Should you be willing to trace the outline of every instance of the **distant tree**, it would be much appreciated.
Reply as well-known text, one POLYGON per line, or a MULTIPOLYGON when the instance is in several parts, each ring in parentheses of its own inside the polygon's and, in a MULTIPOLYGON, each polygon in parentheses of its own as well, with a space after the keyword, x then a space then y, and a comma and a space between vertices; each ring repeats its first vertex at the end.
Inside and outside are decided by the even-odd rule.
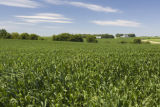
POLYGON ((80 37, 85 38, 89 36, 96 36, 94 37, 98 36, 101 36, 103 38, 114 38, 114 36, 110 34, 74 34, 74 36, 82 36, 80 37))
POLYGON ((74 34, 76 35, 72 34, 66 33, 62 33, 58 35, 53 35, 52 39, 55 41, 66 41, 79 42, 83 42, 83 40, 82 35, 81 37, 78 33, 78 35, 74 34))
POLYGON ((11 32, 12 39, 19 39, 20 37, 19 33, 15 32, 13 32, 12 34, 11 32))
POLYGON ((114 36, 110 34, 102 34, 97 36, 101 36, 103 38, 114 38, 114 36))
POLYGON ((133 43, 137 44, 141 44, 141 39, 137 38, 133 40, 133 43))
POLYGON ((27 33, 23 33, 20 35, 20 39, 26 40, 30 39, 30 35, 27 33))
POLYGON ((76 42, 83 42, 83 40, 82 36, 78 35, 72 35, 69 40, 69 41, 76 42))
POLYGON ((87 42, 90 43, 97 43, 98 42, 95 36, 87 36, 86 39, 87 42))
POLYGON ((82 34, 83 39, 84 38, 87 38, 89 36, 97 36, 94 34, 82 34))
POLYGON ((72 35, 68 33, 62 33, 60 34, 55 36, 54 34, 53 39, 53 40, 58 41, 69 41, 69 39, 70 39, 72 35))
POLYGON ((134 34, 128 34, 129 37, 136 37, 136 35, 134 34))
POLYGON ((0 29, 0 38, 5 38, 3 39, 7 38, 8 33, 7 32, 5 29, 0 29))
POLYGON ((124 35, 125 34, 118 34, 120 33, 116 34, 116 37, 120 37, 124 35))
POLYGON ((46 40, 44 38, 39 36, 38 39, 39 40, 46 40))
POLYGON ((30 40, 38 40, 39 36, 36 34, 30 34, 30 40))
POLYGON ((5 38, 6 39, 12 39, 12 35, 9 33, 8 32, 5 38))

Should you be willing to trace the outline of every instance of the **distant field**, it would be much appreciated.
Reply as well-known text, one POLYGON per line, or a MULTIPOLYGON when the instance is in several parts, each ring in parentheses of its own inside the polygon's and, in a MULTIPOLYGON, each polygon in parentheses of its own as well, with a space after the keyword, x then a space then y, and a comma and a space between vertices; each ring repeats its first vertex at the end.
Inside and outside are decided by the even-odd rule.
POLYGON ((145 39, 151 41, 160 42, 160 39, 145 39))
POLYGON ((41 41, 21 40, 0 40, 0 105, 3 107, 15 107, 20 106, 25 107, 29 106, 58 107, 65 107, 69 106, 74 107, 98 107, 100 106, 107 107, 159 107, 160 105, 160 45, 140 44, 132 44, 133 39, 125 38, 120 39, 99 39, 97 43, 58 42, 52 41, 50 39, 41 41), (127 42, 122 45, 121 41, 127 42))

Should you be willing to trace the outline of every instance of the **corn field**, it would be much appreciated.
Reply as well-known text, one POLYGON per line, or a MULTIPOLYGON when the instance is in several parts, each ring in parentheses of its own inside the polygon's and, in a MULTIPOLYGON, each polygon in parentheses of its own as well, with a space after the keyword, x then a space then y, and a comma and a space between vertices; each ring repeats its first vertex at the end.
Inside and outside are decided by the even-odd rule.
POLYGON ((142 44, 130 44, 132 43, 121 44, 116 40, 102 40, 97 43, 85 43, 63 42, 44 41, 18 40, 0 40, 0 106, 5 107, 44 107, 160 107, 160 45, 142 44))

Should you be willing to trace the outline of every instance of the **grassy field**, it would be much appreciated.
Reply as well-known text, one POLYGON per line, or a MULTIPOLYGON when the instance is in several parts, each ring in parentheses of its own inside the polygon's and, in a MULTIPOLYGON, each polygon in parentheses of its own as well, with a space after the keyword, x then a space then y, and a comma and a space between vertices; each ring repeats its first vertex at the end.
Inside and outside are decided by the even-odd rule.
POLYGON ((28 107, 33 107, 37 106, 48 107, 52 106, 61 107, 73 106, 74 107, 93 107, 98 107, 102 106, 107 107, 160 107, 160 45, 142 44, 136 44, 130 43, 133 39, 107 39, 105 40, 101 40, 97 43, 90 43, 60 42, 54 42, 50 40, 37 41, 25 40, 0 40, 0 105, 4 107, 15 107, 19 106, 28 107), (119 42, 125 41, 129 43, 122 44, 119 42))
POLYGON ((149 41, 160 42, 160 39, 145 39, 149 41))

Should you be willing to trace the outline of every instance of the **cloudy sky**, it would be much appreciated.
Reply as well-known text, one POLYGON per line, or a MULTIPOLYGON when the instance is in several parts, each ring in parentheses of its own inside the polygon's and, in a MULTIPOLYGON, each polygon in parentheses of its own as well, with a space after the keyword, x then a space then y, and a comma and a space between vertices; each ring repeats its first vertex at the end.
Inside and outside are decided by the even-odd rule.
POLYGON ((3 28, 10 32, 16 32, 23 33, 21 32, 36 33, 42 36, 50 36, 50 35, 64 32, 73 33, 108 33, 112 34, 121 33, 135 33, 139 36, 151 36, 160 35, 160 15, 159 13, 160 9, 159 4, 160 6, 160 0, 0 0, 0 29, 3 28))

